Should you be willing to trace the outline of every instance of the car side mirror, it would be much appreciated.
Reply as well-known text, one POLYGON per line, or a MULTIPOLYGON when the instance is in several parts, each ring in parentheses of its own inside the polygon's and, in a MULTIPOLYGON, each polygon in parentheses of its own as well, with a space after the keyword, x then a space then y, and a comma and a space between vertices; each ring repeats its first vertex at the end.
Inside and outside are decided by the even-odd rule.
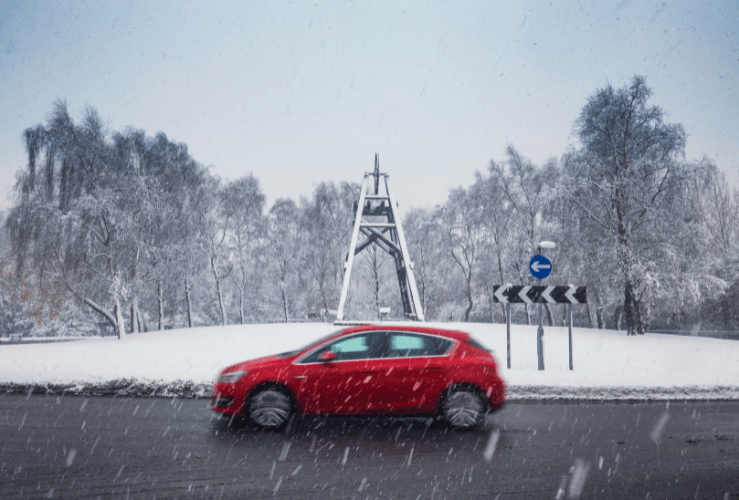
POLYGON ((328 351, 324 351, 318 356, 319 361, 324 362, 329 362, 334 361, 337 359, 337 355, 334 351, 326 350, 328 351))

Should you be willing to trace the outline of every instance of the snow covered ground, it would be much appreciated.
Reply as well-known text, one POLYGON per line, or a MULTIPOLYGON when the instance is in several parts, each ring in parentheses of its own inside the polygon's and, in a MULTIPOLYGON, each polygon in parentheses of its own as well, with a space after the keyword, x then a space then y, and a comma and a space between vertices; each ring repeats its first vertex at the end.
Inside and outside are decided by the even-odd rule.
MULTIPOLYGON (((513 325, 511 337, 512 370, 506 369, 506 325, 445 323, 437 326, 467 331, 495 352, 503 377, 507 380, 511 399, 739 399, 739 341, 652 334, 627 338, 624 332, 576 328, 573 332, 574 371, 568 371, 567 328, 545 327, 545 371, 538 371, 536 357, 536 326, 513 325)), ((243 360, 294 349, 339 328, 331 324, 313 323, 295 323, 196 328, 130 335, 121 341, 111 337, 93 338, 72 342, 37 344, 0 344, 0 391, 68 392, 86 394, 185 396, 207 396, 211 382, 220 369, 243 360)))

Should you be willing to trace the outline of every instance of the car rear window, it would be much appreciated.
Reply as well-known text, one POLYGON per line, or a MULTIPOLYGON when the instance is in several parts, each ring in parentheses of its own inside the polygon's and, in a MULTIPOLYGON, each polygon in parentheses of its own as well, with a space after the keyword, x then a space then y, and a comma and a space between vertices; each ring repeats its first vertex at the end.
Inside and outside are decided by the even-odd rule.
POLYGON ((406 357, 429 356, 438 356, 443 355, 449 350, 452 345, 452 341, 447 339, 429 335, 421 335, 409 333, 390 333, 389 357, 406 357))

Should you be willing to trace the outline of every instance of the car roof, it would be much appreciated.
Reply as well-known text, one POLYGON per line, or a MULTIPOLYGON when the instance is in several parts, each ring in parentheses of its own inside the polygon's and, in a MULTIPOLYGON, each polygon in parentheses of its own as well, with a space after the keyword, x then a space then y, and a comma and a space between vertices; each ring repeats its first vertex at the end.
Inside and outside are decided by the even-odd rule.
POLYGON ((460 342, 464 342, 470 338, 470 334, 460 331, 420 325, 418 323, 408 324, 378 323, 374 324, 367 324, 348 327, 341 330, 341 334, 349 334, 367 331, 400 331, 412 333, 423 333, 441 336, 456 340, 460 342))

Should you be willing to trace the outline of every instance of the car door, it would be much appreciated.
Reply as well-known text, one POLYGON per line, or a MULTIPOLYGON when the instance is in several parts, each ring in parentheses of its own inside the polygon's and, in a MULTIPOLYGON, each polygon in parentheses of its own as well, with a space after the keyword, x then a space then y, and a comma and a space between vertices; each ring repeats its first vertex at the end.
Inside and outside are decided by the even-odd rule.
POLYGON ((299 362, 303 379, 298 396, 303 403, 306 413, 326 413, 359 414, 373 411, 378 405, 373 384, 375 376, 372 366, 372 361, 380 357, 385 341, 385 332, 372 331, 358 333, 341 338, 315 351, 299 362), (335 353, 335 359, 331 361, 320 361, 321 355, 328 351, 335 353))
POLYGON ((384 383, 389 387, 383 394, 383 404, 389 411, 401 413, 410 412, 430 412, 435 410, 438 396, 445 388, 449 378, 449 358, 446 354, 452 349, 453 341, 445 338, 426 334, 406 332, 388 332, 387 366, 384 383))

